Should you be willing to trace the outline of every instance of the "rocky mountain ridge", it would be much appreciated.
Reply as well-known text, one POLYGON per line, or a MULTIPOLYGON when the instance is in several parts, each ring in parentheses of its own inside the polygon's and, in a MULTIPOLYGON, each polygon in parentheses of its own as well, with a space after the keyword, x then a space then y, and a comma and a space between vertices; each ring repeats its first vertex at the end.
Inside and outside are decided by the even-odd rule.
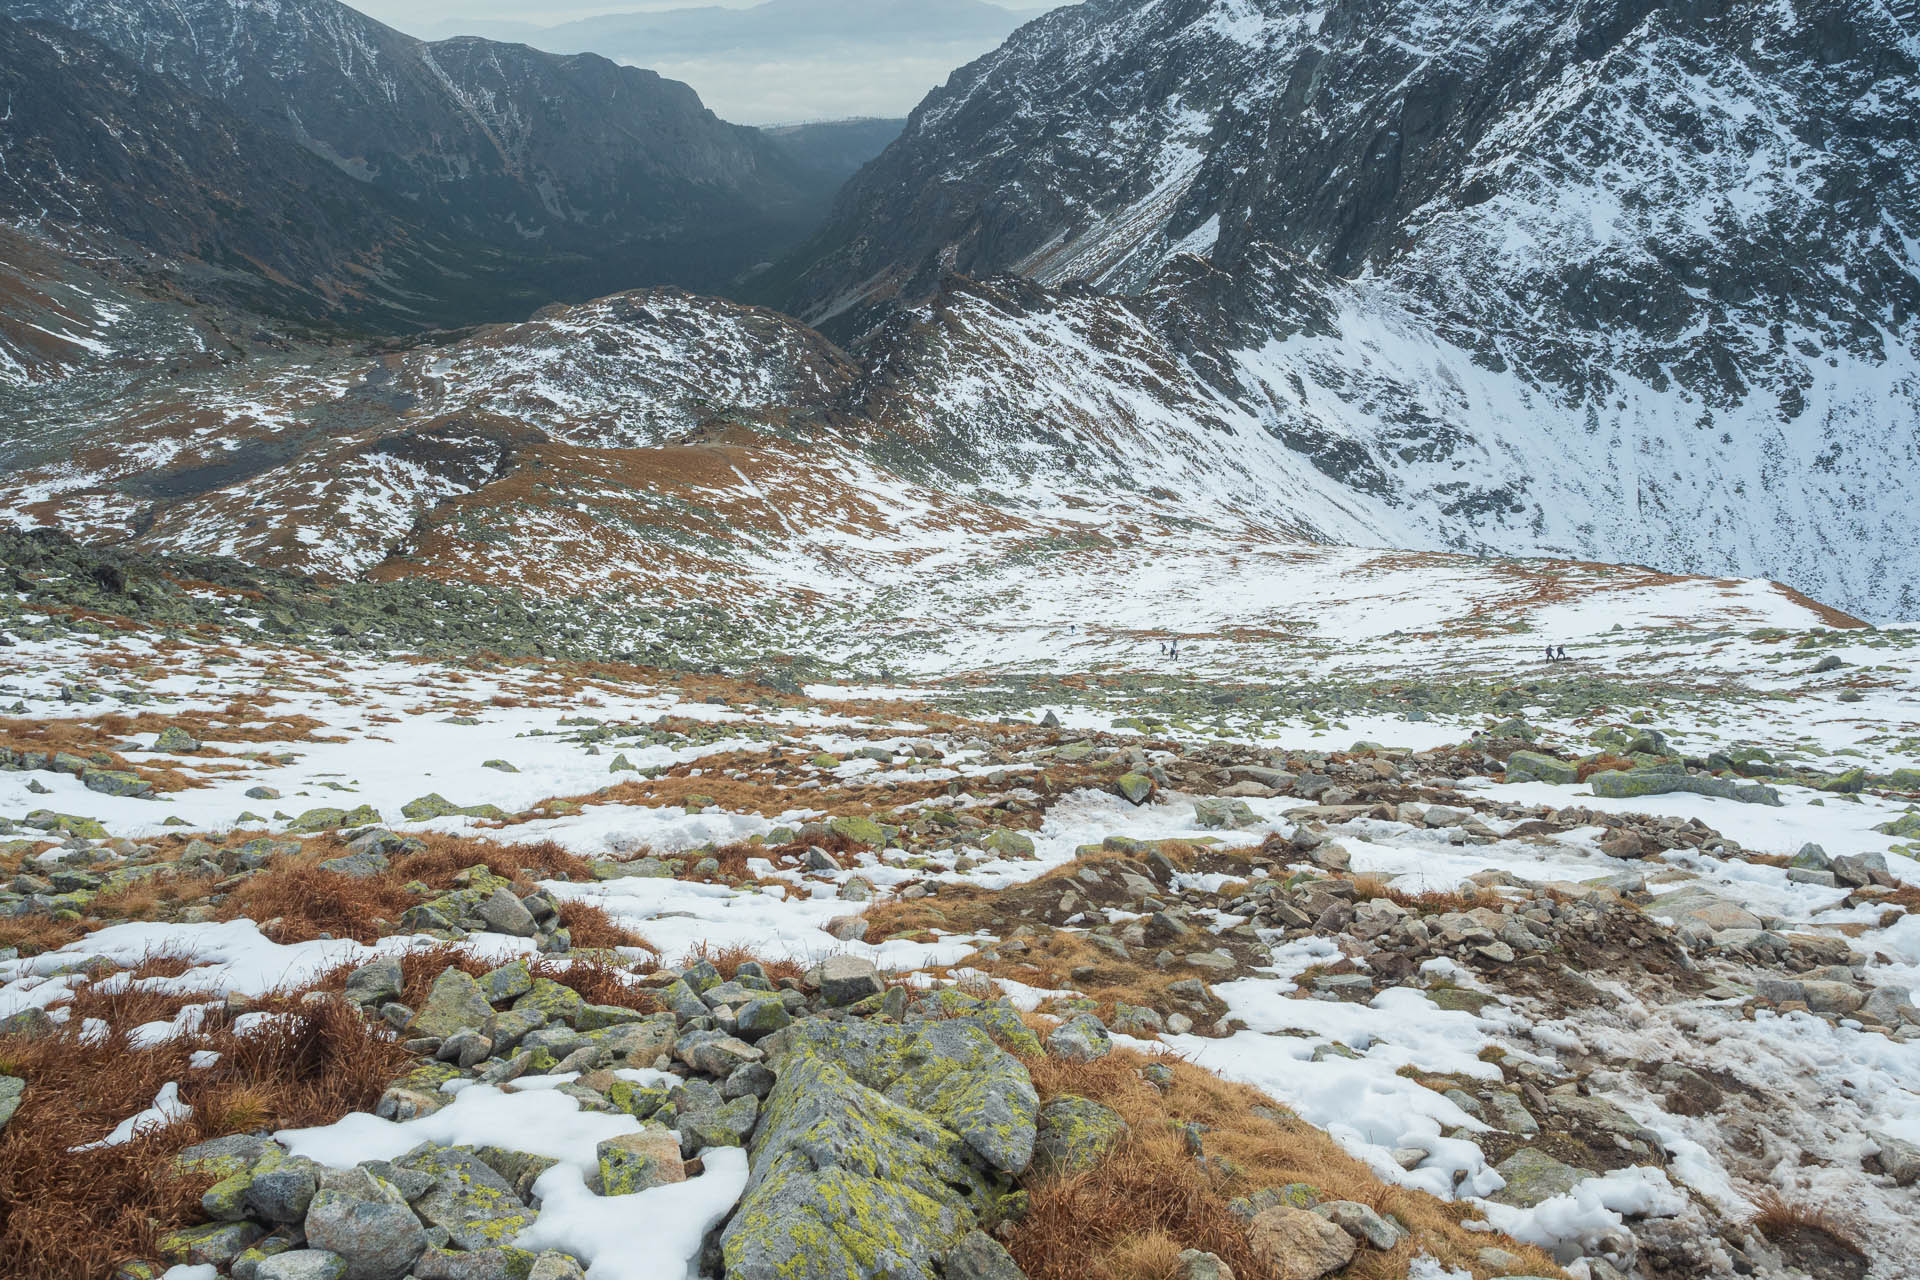
POLYGON ((1750 6, 1352 4, 1323 9, 1280 0, 1075 5, 1036 22, 925 101, 901 138, 842 193, 833 222, 784 273, 790 307, 843 337, 868 331, 889 306, 923 306, 947 273, 1021 272, 1046 285, 1087 284, 1147 302, 1195 375, 1335 481, 1394 541, 1557 550, 1713 571, 1771 573, 1883 617, 1917 607, 1896 565, 1920 545, 1905 481, 1920 461, 1910 406, 1920 383, 1913 128, 1892 103, 1920 80, 1920 46, 1887 10, 1838 0, 1787 15, 1750 6))

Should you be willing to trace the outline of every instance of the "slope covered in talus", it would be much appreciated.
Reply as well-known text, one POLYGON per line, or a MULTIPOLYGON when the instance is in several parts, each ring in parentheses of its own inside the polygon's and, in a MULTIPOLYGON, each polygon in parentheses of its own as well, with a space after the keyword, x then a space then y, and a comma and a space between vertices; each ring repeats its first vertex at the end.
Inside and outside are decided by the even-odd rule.
POLYGON ((1417 543, 1550 549, 1718 572, 1766 573, 1882 617, 1920 608, 1901 568, 1920 547, 1920 518, 1908 494, 1920 460, 1913 403, 1920 392, 1920 151, 1911 115, 1920 42, 1888 6, 1849 0, 1771 7, 1631 3, 1303 5, 1287 0, 1161 0, 1079 5, 1036 22, 925 101, 898 142, 844 191, 832 223, 790 273, 789 305, 807 318, 859 333, 885 303, 922 303, 947 271, 1005 271, 1139 295, 1189 369, 1349 491, 1383 533, 1417 543))

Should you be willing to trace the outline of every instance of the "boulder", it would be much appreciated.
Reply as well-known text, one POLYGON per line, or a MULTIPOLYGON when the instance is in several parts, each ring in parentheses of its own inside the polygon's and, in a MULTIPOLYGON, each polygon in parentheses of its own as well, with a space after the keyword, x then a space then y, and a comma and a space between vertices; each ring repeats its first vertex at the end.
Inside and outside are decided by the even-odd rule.
POLYGON ((637 1132, 605 1140, 597 1148, 601 1195, 623 1195, 686 1180, 679 1136, 663 1126, 650 1125, 637 1132))
POLYGON ((1493 1201, 1522 1208, 1531 1208, 1548 1199, 1568 1192, 1580 1182, 1592 1176, 1589 1172, 1566 1164, 1543 1151, 1524 1147, 1494 1167, 1508 1184, 1490 1197, 1493 1201))
POLYGON ((1578 766, 1538 752, 1516 751, 1511 754, 1506 763, 1505 780, 1509 782, 1539 781, 1562 785, 1575 785, 1578 781, 1578 766))
POLYGON ((1032 1165, 1033 1174, 1041 1177, 1071 1174, 1093 1167, 1110 1149, 1128 1133, 1128 1127, 1118 1113, 1102 1104, 1079 1096, 1062 1094, 1051 1099, 1039 1109, 1032 1165))
POLYGON ((1104 1057, 1113 1052, 1111 1036, 1104 1024, 1090 1012, 1076 1015, 1052 1031, 1046 1039, 1047 1051, 1053 1056, 1076 1062, 1088 1062, 1104 1057))
POLYGON ((512 1185, 469 1148, 456 1147, 426 1148, 409 1155, 397 1166, 432 1178, 432 1189, 412 1200, 413 1210, 425 1224, 446 1230, 453 1247, 463 1250, 481 1250, 509 1245, 519 1231, 533 1222, 535 1215, 519 1198, 512 1185))
POLYGON ((852 955, 842 954, 828 957, 815 972, 822 998, 829 1007, 838 1008, 853 1004, 868 997, 882 994, 885 986, 873 961, 852 955))
POLYGON ((936 1120, 869 1087, 832 1056, 830 1037, 802 1038, 782 1057, 779 1076, 750 1149, 751 1176, 737 1212, 720 1236, 728 1280, 890 1280, 905 1276, 929 1276, 994 1203, 996 1183, 959 1136, 936 1120))
POLYGON ((1258 1214, 1247 1228, 1248 1249, 1267 1264, 1276 1280, 1317 1280, 1346 1266, 1358 1251, 1356 1239, 1334 1223, 1312 1211, 1277 1205, 1258 1214))
POLYGON ((357 1185, 345 1179, 316 1193, 304 1223, 308 1245, 338 1254, 346 1264, 344 1280, 401 1280, 429 1245, 426 1231, 399 1191, 390 1184, 361 1173, 357 1185))
POLYGON ((424 1006, 408 1024, 407 1030, 411 1036, 445 1039, 462 1030, 480 1029, 494 1016, 494 1012, 478 982, 460 969, 448 968, 436 978, 424 1006))

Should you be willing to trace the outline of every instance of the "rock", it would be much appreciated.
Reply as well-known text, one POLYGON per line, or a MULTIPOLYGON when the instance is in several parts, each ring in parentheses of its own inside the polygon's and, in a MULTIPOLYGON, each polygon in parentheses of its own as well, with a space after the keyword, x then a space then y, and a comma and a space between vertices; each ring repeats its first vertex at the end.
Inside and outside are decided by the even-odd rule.
POLYGON ((1175 1280, 1236 1280, 1235 1274, 1226 1262, 1214 1254, 1194 1249, 1185 1249, 1178 1256, 1175 1280))
POLYGON ((1032 1166, 1033 1175, 1041 1177, 1071 1174, 1093 1167, 1119 1141, 1128 1133, 1128 1127, 1118 1113, 1102 1104, 1074 1095, 1062 1094, 1050 1100, 1039 1108, 1032 1166))
POLYGON ((1783 804, 1776 790, 1759 784, 1744 784, 1725 779, 1651 769, 1609 771, 1595 774, 1589 780, 1595 796, 1614 799, 1634 798, 1678 792, 1687 792, 1748 803, 1778 806, 1783 804))
POLYGON ((1259 823, 1261 819, 1243 800, 1233 800, 1218 798, 1201 798, 1194 801, 1195 819, 1196 825, 1203 829, 1236 829, 1250 827, 1259 823))
POLYGON ((1027 1280, 1005 1248, 978 1228, 966 1233, 948 1253, 943 1261, 941 1274, 944 1280, 1027 1280))
POLYGON ((325 1188, 317 1193, 304 1223, 309 1245, 338 1254, 346 1264, 344 1280, 401 1280, 428 1246, 427 1232, 397 1190, 364 1174, 365 1190, 358 1192, 325 1188))
POLYGON ((830 831, 852 842, 873 847, 880 847, 887 843, 886 834, 880 824, 868 818, 854 817, 837 817, 826 823, 830 831))
POLYGON ((459 969, 448 968, 436 978, 424 1006, 407 1025, 407 1032, 415 1038, 428 1037, 444 1039, 462 1030, 482 1028, 495 1014, 477 980, 459 969))
POLYGON ((750 1043, 791 1024, 792 1018, 783 1001, 773 995, 754 1001, 740 1008, 736 1014, 736 1035, 750 1043))
POLYGON ((1327 1219, 1359 1241, 1375 1249, 1384 1251, 1393 1249, 1404 1236, 1404 1232, 1368 1205, 1351 1201, 1330 1201, 1314 1206, 1311 1211, 1327 1219))
POLYGON ((361 1004, 377 1004, 400 997, 403 991, 404 979, 400 961, 394 957, 382 957, 356 969, 349 975, 344 992, 348 999, 361 1004))
POLYGON ((25 1080, 9 1075, 0 1075, 0 1130, 4 1130, 16 1112, 24 1096, 26 1085, 25 1080))
POLYGON ((1920 1146, 1880 1132, 1870 1131, 1869 1135, 1879 1147, 1878 1158, 1883 1172, 1899 1187, 1911 1186, 1920 1178, 1920 1146))
POLYGON ((1351 1261, 1357 1251, 1357 1242, 1345 1230, 1312 1211, 1278 1205, 1260 1212, 1247 1227, 1249 1250, 1268 1265, 1277 1280, 1317 1280, 1338 1270, 1351 1261))
POLYGON ((1116 779, 1113 785, 1115 793, 1135 806, 1141 806, 1151 800, 1157 788, 1155 782, 1146 775, 1135 772, 1129 772, 1116 779))
POLYGON ((415 1264, 412 1280, 524 1280, 531 1268, 532 1256, 528 1251, 511 1246, 502 1246, 470 1251, 431 1247, 415 1264))
POLYGON ((686 1180, 679 1136, 663 1126, 649 1125, 637 1132, 605 1140, 597 1148, 601 1195, 623 1195, 686 1180))
POLYGON ((153 751, 174 754, 192 753, 200 750, 202 744, 189 733, 177 726, 169 725, 157 735, 152 747, 153 751))
POLYGON ((1572 785, 1578 782, 1578 766, 1537 752, 1518 751, 1511 754, 1506 762, 1505 780, 1509 782, 1539 781, 1563 785, 1572 785))
POLYGON ((529 937, 537 932, 537 925, 530 911, 509 888, 499 887, 474 908, 474 915, 484 922, 492 931, 517 937, 529 937))
POLYGON ((982 840, 982 847, 1003 857, 1025 859, 1034 857, 1036 847, 1032 839, 1024 834, 1003 828, 997 828, 982 840))
MULTIPOLYGON (((292 834, 312 834, 336 829, 378 825, 382 822, 381 814, 369 806, 363 805, 351 811, 340 808, 318 808, 305 811, 289 823, 287 831, 292 834)), ((360 1280, 356 1275, 352 1280, 360 1280)))
POLYGON ((1791 869, 1804 869, 1816 871, 1830 871, 1832 867, 1832 860, 1820 844, 1808 842, 1802 845, 1798 852, 1790 858, 1787 865, 1791 869))
POLYGON ((1568 1192, 1581 1181, 1591 1176, 1590 1172, 1565 1164, 1543 1151, 1524 1147, 1494 1167, 1508 1184, 1489 1198, 1496 1202, 1530 1209, 1548 1198, 1568 1192))
POLYGON ((525 1280, 585 1280, 585 1272, 576 1260, 564 1254, 550 1251, 537 1256, 525 1280))
POLYGON ((861 957, 843 954, 829 957, 816 969, 816 979, 824 1002, 830 1007, 838 1008, 848 1006, 868 997, 883 994, 884 984, 874 963, 861 957))
POLYGON ((349 1275, 348 1264, 341 1255, 324 1249, 297 1249, 271 1256, 260 1262, 253 1272, 254 1280, 344 1280, 349 1275))
POLYGON ((513 1001, 532 990, 533 978, 525 962, 517 961, 496 968, 478 980, 484 996, 490 1004, 497 1005, 513 1001))
POLYGON ((1860 888, 1875 884, 1891 884, 1887 864, 1883 855, 1876 853, 1837 856, 1831 860, 1831 868, 1839 883, 1849 887, 1860 888))
POLYGON ((432 1189, 411 1201, 415 1214, 429 1226, 445 1229, 454 1248, 465 1250, 480 1250, 508 1245, 519 1231, 533 1222, 535 1215, 516 1195, 512 1186, 469 1148, 456 1147, 430 1148, 409 1155, 398 1166, 434 1178, 432 1189))
POLYGON ((1075 1016, 1052 1031, 1046 1039, 1046 1050, 1053 1056, 1076 1062, 1088 1062, 1104 1057, 1113 1052, 1111 1036, 1104 1024, 1091 1013, 1083 1013, 1075 1016))
POLYGON ((856 1078, 852 1071, 884 1047, 849 1038, 852 1058, 836 1060, 841 1043, 832 1026, 817 1032, 806 1021, 780 1034, 788 1039, 777 1082, 750 1148, 750 1178, 738 1210, 720 1236, 728 1280, 879 1280, 936 1274, 936 1266, 977 1223, 975 1205, 985 1209, 995 1195, 994 1183, 958 1135, 926 1114, 891 1099, 856 1078))

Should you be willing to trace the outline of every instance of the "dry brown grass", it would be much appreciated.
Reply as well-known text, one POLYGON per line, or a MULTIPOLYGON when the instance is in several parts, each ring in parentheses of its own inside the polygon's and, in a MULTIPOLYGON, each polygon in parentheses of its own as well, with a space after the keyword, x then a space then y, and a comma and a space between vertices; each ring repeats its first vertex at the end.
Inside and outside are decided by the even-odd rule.
POLYGON ((703 943, 696 949, 693 959, 707 961, 719 972, 724 980, 730 981, 737 977, 740 967, 750 961, 759 964, 769 980, 777 982, 783 979, 799 980, 804 974, 804 967, 792 959, 765 960, 749 948, 742 946, 715 948, 703 943))
POLYGON ((1412 893, 1390 887, 1390 878, 1378 875, 1359 875, 1351 878, 1356 902, 1385 899, 1411 911, 1422 913, 1464 912, 1483 907, 1496 908, 1503 902, 1501 895, 1492 888, 1478 887, 1457 891, 1431 891, 1412 893))
POLYGON ((642 947, 652 949, 650 944, 640 935, 620 924, 603 908, 578 899, 559 902, 560 923, 568 930, 573 948, 609 950, 620 947, 642 947))
POLYGON ((1313 1185, 1323 1200, 1352 1199, 1399 1218, 1414 1234, 1391 1253, 1362 1249, 1343 1275, 1364 1280, 1399 1280, 1416 1254, 1429 1251, 1445 1264, 1475 1272, 1477 1250, 1494 1243, 1521 1256, 1532 1275, 1563 1276, 1546 1254, 1495 1235, 1469 1232, 1459 1224, 1474 1211, 1418 1192, 1385 1185, 1323 1133, 1293 1118, 1257 1091, 1171 1058, 1174 1082, 1164 1095, 1139 1076, 1150 1059, 1122 1049, 1099 1061, 1079 1065, 1045 1057, 1027 1062, 1042 1098, 1075 1093, 1114 1107, 1129 1124, 1129 1135, 1104 1162, 1084 1173, 1031 1182, 1031 1207, 1008 1246, 1031 1280, 1082 1280, 1086 1277, 1144 1280, 1166 1261, 1170 1245, 1217 1253, 1245 1280, 1270 1280, 1274 1273, 1247 1249, 1243 1225, 1227 1208, 1230 1199, 1295 1181, 1313 1185), (1186 1149, 1180 1125, 1205 1125, 1204 1149, 1234 1171, 1228 1174, 1207 1171, 1186 1149))
MULTIPOLYGON (((12 1280, 99 1280, 122 1261, 156 1255, 155 1241, 167 1231, 200 1220, 198 1197, 210 1179, 171 1177, 171 1158, 186 1145, 229 1133, 330 1122, 349 1110, 368 1109, 411 1059, 397 1044, 382 1038, 354 1011, 336 999, 306 1005, 290 994, 269 999, 261 1007, 292 1016, 243 1039, 215 1021, 206 1028, 198 1046, 187 1039, 131 1051, 123 1033, 140 1022, 170 1016, 193 998, 137 991, 108 996, 82 990, 71 1020, 43 1039, 0 1038, 0 1064, 29 1082, 22 1106, 0 1138, 0 1273, 12 1280), (184 1101, 194 1108, 192 1119, 137 1136, 123 1145, 86 1151, 71 1149, 100 1139, 125 1118, 148 1107, 162 1085, 178 1081, 184 1101), (103 1043, 89 1044, 78 1034, 84 1017, 107 1017, 115 1030, 103 1043), (187 1062, 196 1046, 222 1054, 212 1068, 194 1071, 187 1062)), ((179 968, 177 964, 144 966, 146 976, 179 968)))
POLYGON ((1860 1253, 1852 1228, 1843 1216, 1825 1207, 1785 1198, 1776 1190, 1768 1188, 1751 1197, 1757 1209, 1750 1224, 1770 1240, 1783 1240, 1803 1233, 1816 1232, 1823 1234, 1848 1251, 1860 1253))

